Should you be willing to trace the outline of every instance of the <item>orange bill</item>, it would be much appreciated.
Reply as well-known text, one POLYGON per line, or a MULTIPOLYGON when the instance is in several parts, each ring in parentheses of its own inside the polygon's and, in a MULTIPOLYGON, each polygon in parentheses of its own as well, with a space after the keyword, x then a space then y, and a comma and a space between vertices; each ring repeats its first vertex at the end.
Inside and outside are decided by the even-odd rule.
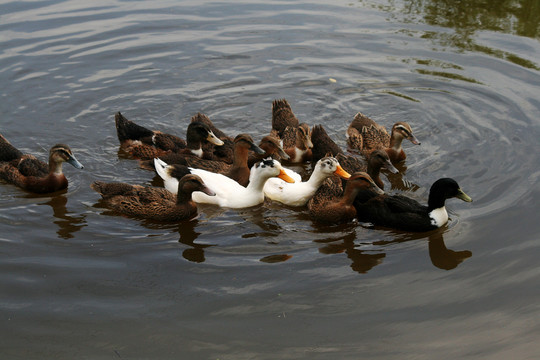
POLYGON ((280 173, 277 177, 285 181, 286 182, 290 183, 294 183, 295 181, 288 175, 286 173, 282 168, 280 171, 280 173))
POLYGON ((342 178, 347 179, 351 177, 351 175, 347 172, 339 165, 337 165, 337 169, 335 170, 334 174, 337 175, 342 178))

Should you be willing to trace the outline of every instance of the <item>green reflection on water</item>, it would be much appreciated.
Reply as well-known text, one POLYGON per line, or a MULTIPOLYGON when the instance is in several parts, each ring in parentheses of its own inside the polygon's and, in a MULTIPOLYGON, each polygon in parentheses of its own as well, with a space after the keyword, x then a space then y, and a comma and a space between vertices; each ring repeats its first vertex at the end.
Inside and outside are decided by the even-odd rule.
POLYGON ((420 23, 452 29, 454 32, 425 32, 421 38, 429 39, 445 47, 451 47, 463 51, 479 52, 505 60, 530 69, 540 70, 540 67, 536 63, 509 52, 478 44, 475 40, 475 34, 479 31, 493 31, 537 39, 540 39, 540 0, 534 0, 405 0, 401 1, 387 0, 374 1, 370 0, 359 0, 360 5, 374 8, 389 13, 392 20, 407 23, 420 23))

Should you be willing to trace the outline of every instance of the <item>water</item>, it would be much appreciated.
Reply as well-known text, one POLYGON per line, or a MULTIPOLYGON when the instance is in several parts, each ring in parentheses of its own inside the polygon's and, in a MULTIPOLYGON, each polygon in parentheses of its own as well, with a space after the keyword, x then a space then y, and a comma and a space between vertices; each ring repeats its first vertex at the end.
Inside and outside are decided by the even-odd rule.
POLYGON ((1 133, 20 149, 45 159, 48 148, 58 142, 67 142, 86 169, 63 168, 71 183, 67 192, 50 196, 33 196, 5 183, 0 185, 0 351, 4 359, 82 358, 283 359, 532 359, 538 357, 539 273, 538 261, 539 140, 540 8, 537 1, 458 2, 426 1, 243 2, 167 1, 53 1, 0 3, 1 133), (403 185, 398 177, 391 190, 425 201, 430 184, 439 177, 453 176, 475 202, 448 201, 451 223, 439 231, 423 234, 397 232, 356 223, 326 227, 312 223, 306 211, 270 203, 249 210, 224 210, 202 205, 200 218, 188 223, 165 225, 117 216, 98 206, 99 196, 88 187, 94 179, 160 185, 152 173, 138 169, 135 161, 119 156, 113 116, 118 111, 144 126, 183 136, 190 116, 203 111, 228 135, 249 131, 257 141, 271 130, 271 101, 286 97, 301 121, 323 126, 345 148, 345 129, 359 110, 388 127, 398 120, 409 121, 423 145, 404 144, 408 155, 403 185))

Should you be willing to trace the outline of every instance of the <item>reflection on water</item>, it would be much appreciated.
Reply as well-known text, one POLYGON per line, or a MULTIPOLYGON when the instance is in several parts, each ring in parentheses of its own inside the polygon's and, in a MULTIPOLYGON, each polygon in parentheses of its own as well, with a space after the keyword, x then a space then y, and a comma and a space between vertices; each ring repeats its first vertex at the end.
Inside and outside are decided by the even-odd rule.
POLYGON ((467 250, 455 251, 447 248, 443 239, 443 231, 439 229, 429 235, 429 252, 430 258, 434 266, 446 270, 450 270, 455 268, 466 259, 472 257, 472 252, 467 250))
POLYGON ((69 239, 74 237, 74 233, 87 226, 84 214, 70 215, 71 214, 67 209, 66 205, 68 200, 67 196, 63 195, 59 195, 51 198, 48 202, 42 203, 39 205, 48 205, 52 208, 54 217, 58 219, 53 222, 58 225, 58 229, 57 233, 60 238, 69 239))
MULTIPOLYGON (((453 48, 463 51, 482 53, 505 60, 530 69, 540 70, 540 65, 533 59, 527 59, 509 51, 499 49, 480 43, 477 36, 478 31, 488 31, 499 32, 538 39, 540 35, 540 3, 536 0, 503 0, 487 1, 479 0, 463 1, 441 0, 404 0, 399 6, 392 1, 387 4, 377 4, 372 6, 388 12, 399 20, 405 23, 423 23, 433 26, 440 26, 454 30, 453 32, 437 31, 426 31, 421 36, 425 39, 429 39, 441 46, 453 48)), ((443 71, 433 71, 421 69, 418 73, 477 83, 477 80, 454 73, 443 71)), ((437 65, 432 62, 432 66, 437 65)))
POLYGON ((357 249, 356 246, 355 241, 358 237, 354 228, 352 231, 344 236, 334 239, 334 238, 318 241, 319 242, 324 243, 328 241, 331 242, 318 249, 322 254, 334 254, 345 253, 352 262, 350 266, 353 271, 363 274, 366 273, 374 267, 382 263, 382 259, 387 255, 379 249, 369 251, 357 249), (339 243, 335 242, 341 240, 342 242, 339 243))

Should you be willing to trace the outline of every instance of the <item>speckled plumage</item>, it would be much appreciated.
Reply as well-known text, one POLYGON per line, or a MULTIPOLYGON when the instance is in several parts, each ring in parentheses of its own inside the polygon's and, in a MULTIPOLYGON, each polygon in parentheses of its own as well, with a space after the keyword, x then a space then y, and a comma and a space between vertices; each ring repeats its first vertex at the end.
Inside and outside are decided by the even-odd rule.
POLYGON ((197 207, 192 198, 193 191, 202 191, 210 195, 214 194, 211 190, 207 188, 199 177, 195 175, 189 174, 180 178, 178 185, 178 195, 175 195, 163 188, 150 187, 138 185, 133 185, 125 183, 109 183, 98 181, 91 184, 91 188, 97 192, 102 196, 102 203, 108 208, 119 213, 127 215, 156 221, 171 222, 191 219, 197 215, 197 207))
POLYGON ((391 135, 389 135, 385 128, 363 114, 359 112, 355 116, 348 128, 347 133, 347 141, 350 148, 360 151, 367 156, 373 151, 379 149, 386 151, 390 159, 394 164, 405 160, 406 155, 401 146, 403 139, 408 139, 414 144, 420 144, 414 135, 409 124, 405 122, 398 122, 393 125, 391 135))
POLYGON ((282 139, 284 131, 288 127, 296 128, 299 126, 299 122, 292 110, 290 105, 286 99, 280 99, 278 100, 274 100, 272 104, 272 130, 275 131, 278 137, 282 139))

